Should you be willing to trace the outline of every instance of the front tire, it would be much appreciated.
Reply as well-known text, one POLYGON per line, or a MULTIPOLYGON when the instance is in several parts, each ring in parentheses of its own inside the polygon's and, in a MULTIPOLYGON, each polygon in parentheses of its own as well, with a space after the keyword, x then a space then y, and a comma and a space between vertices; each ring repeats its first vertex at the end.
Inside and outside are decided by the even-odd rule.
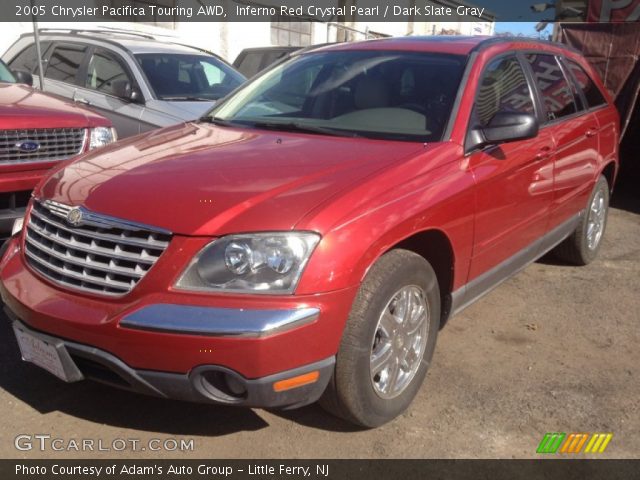
POLYGON ((582 217, 575 231, 555 249, 554 253, 561 259, 575 265, 583 266, 589 264, 596 258, 602 242, 608 218, 609 198, 609 186, 605 177, 601 175, 598 179, 589 198, 585 213, 582 217))
POLYGON ((434 270, 424 258, 412 252, 398 249, 385 254, 372 266, 359 290, 346 325, 338 353, 333 377, 320 402, 327 411, 358 425, 371 428, 379 426, 393 419, 406 410, 418 391, 425 377, 434 351, 440 320, 440 296, 438 283, 434 270))

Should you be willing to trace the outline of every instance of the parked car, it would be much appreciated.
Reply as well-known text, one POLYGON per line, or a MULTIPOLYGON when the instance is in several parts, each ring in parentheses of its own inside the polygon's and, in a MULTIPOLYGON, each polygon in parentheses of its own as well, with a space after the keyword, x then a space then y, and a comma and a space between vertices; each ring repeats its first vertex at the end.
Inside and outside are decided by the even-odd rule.
POLYGON ((301 49, 301 47, 287 46, 272 46, 268 47, 252 48, 243 49, 233 62, 233 67, 235 68, 247 78, 251 78, 277 61, 301 49))
POLYGON ((110 143, 117 138, 108 120, 86 109, 39 92, 28 86, 32 81, 31 75, 23 71, 13 72, 0 60, 0 237, 5 238, 9 235, 15 220, 24 216, 25 210, 33 188, 49 169, 56 164, 88 150, 110 143))
MULTIPOLYGON (((41 30, 40 36, 44 63, 45 91, 91 107, 112 121, 121 139, 126 137, 157 128, 196 119, 209 110, 216 101, 243 83, 245 78, 219 57, 205 50, 161 40, 139 33, 113 30, 99 31, 75 31, 41 30)), ((33 34, 23 34, 2 57, 11 68, 24 70, 34 75, 38 72, 36 48, 33 34)))
POLYGON ((14 237, 0 265, 0 292, 10 313, 23 356, 69 382, 91 377, 117 386, 170 398, 244 406, 293 408, 319 400, 328 410, 359 425, 375 427, 403 413, 419 390, 432 359, 438 330, 447 319, 551 249, 578 266, 593 261, 601 246, 618 163, 619 117, 600 80, 581 54, 556 44, 521 39, 462 37, 447 38, 417 37, 337 45, 297 55, 244 85, 201 120, 159 130, 88 154, 51 174, 36 190, 23 231, 14 237))

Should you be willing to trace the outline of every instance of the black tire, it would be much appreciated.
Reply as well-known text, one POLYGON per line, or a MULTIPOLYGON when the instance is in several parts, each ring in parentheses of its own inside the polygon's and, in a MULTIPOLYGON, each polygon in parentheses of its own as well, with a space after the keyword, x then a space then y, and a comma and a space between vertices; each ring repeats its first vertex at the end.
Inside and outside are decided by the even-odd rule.
MULTIPOLYGON (((360 426, 371 428, 379 426, 395 418, 407 409, 423 382, 434 352, 440 319, 440 296, 438 283, 433 267, 422 257, 410 251, 396 249, 382 256, 370 269, 358 292, 348 319, 337 356, 334 374, 320 402, 328 412, 360 426), (384 312, 393 305, 399 305, 396 295, 404 290, 416 294, 412 306, 426 304, 426 318, 417 325, 427 324, 426 332, 420 327, 420 335, 415 340, 423 346, 407 355, 406 348, 414 338, 411 333, 403 339, 408 343, 385 340, 385 345, 394 345, 395 351, 404 352, 404 366, 408 365, 410 357, 412 377, 406 370, 400 370, 405 377, 406 384, 394 398, 382 398, 379 392, 380 374, 374 375, 371 364, 373 349, 379 339, 378 334, 383 331, 378 322, 384 312), (417 351, 423 350, 420 360, 417 351)), ((404 319, 400 325, 408 324, 404 319)), ((413 310, 409 318, 414 318, 413 310)), ((399 355, 397 365, 401 363, 399 355)))
POLYGON ((586 208, 585 213, 581 218, 574 232, 565 240, 555 248, 554 253, 558 258, 572 264, 582 266, 589 264, 596 258, 601 246, 607 223, 610 193, 610 188, 605 177, 601 175, 598 179, 589 198, 586 208), (592 218, 591 208, 598 197, 603 199, 604 217, 602 221, 601 232, 598 238, 597 242, 590 244, 589 237, 589 225, 592 218))

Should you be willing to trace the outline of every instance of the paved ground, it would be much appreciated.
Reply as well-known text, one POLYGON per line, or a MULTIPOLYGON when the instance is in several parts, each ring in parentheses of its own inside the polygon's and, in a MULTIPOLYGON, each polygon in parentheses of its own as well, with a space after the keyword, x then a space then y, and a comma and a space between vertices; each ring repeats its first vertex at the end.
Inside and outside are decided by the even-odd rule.
POLYGON ((67 386, 38 369, 19 361, 17 347, 7 323, 0 319, 0 404, 3 418, 0 422, 0 457, 23 458, 62 457, 188 457, 203 458, 286 457, 317 458, 371 457, 380 458, 413 457, 536 457, 535 450, 545 432, 613 432, 613 439, 603 457, 640 458, 640 293, 640 192, 633 181, 627 187, 617 193, 600 259, 589 267, 579 268, 560 265, 548 258, 536 263, 449 322, 441 332, 432 368, 412 409, 401 418, 375 431, 357 431, 314 406, 291 412, 255 411, 179 403, 135 395, 87 382, 67 386), (13 440, 18 434, 43 434, 66 439, 94 438, 110 445, 114 439, 193 438, 195 450, 187 453, 123 452, 95 453, 16 451, 13 440))

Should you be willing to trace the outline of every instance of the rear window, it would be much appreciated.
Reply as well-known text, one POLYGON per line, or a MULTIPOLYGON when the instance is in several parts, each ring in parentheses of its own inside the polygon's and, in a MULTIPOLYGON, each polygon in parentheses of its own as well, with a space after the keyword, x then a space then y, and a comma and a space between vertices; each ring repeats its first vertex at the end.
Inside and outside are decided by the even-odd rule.
MULTIPOLYGON (((24 70, 33 73, 37 66, 37 52, 35 44, 32 44, 20 52, 9 64, 13 70, 24 70)), ((49 44, 49 42, 41 42, 41 50, 44 54, 49 44)))
POLYGON ((606 99, 593 81, 582 67, 573 61, 567 59, 567 63, 572 73, 584 95, 589 108, 591 108, 606 104, 606 99))
POLYGON ((544 54, 529 54, 525 56, 531 66, 538 88, 541 93, 548 121, 552 121, 567 116, 574 114, 578 111, 574 96, 572 92, 569 84, 555 56, 544 54))

